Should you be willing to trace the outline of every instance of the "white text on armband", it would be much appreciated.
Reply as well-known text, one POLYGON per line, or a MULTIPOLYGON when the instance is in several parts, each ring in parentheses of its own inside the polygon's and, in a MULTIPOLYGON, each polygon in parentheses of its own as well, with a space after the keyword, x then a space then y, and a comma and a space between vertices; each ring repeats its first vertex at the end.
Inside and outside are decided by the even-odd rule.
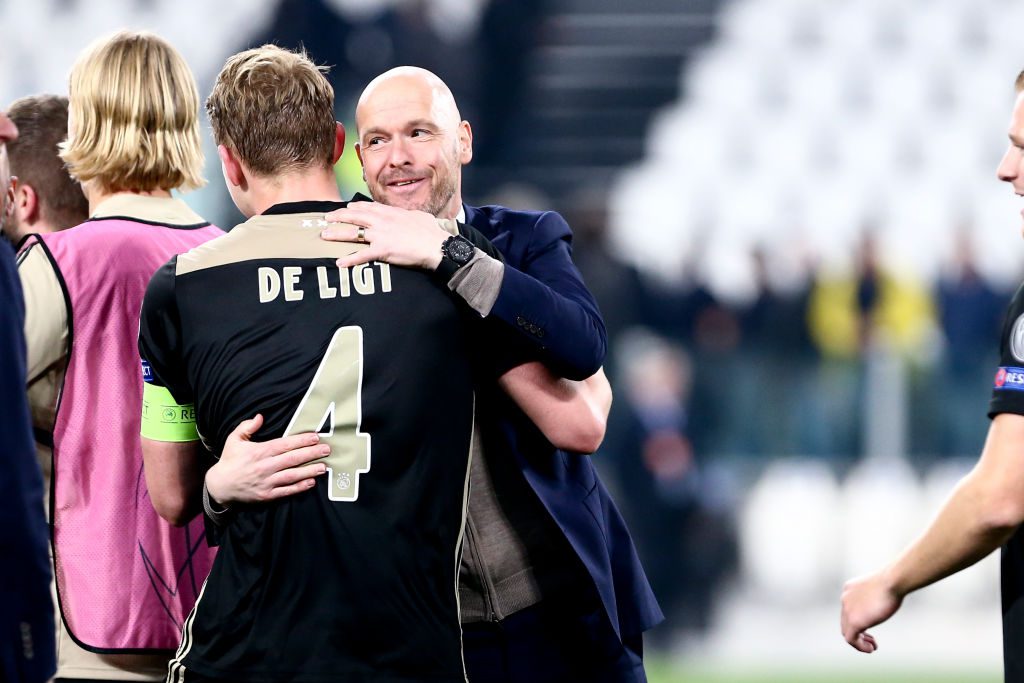
MULTIPOLYGON (((362 264, 349 268, 331 268, 320 266, 316 268, 316 295, 321 299, 345 298, 353 294, 370 295, 377 293, 388 293, 392 291, 392 282, 389 264, 376 262, 372 264, 362 264)), ((281 268, 263 267, 258 268, 258 290, 260 303, 272 302, 282 296, 285 301, 302 301, 307 293, 302 286, 301 280, 303 268, 299 266, 286 266, 281 268)))

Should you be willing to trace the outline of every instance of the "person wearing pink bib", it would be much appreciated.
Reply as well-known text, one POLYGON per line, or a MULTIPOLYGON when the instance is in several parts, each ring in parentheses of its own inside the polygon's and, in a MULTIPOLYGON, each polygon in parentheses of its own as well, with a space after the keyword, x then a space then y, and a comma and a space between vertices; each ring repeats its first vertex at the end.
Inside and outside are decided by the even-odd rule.
MULTIPOLYGON (((176 529, 155 514, 143 474, 139 411, 144 384, 136 347, 142 298, 152 273, 171 257, 222 234, 171 192, 202 186, 198 90, 193 76, 180 54, 163 39, 145 32, 122 32, 94 43, 79 57, 69 77, 69 135, 60 152, 72 175, 81 183, 89 204, 89 220, 64 232, 30 237, 19 255, 19 273, 25 293, 29 384, 50 373, 54 390, 49 396, 32 395, 32 400, 53 411, 54 419, 38 438, 49 439, 53 447, 50 511, 53 557, 60 618, 58 626, 58 679, 159 680, 213 560, 213 550, 207 547, 201 521, 176 529)), ((171 414, 158 418, 169 436, 181 431, 181 415, 171 414)))

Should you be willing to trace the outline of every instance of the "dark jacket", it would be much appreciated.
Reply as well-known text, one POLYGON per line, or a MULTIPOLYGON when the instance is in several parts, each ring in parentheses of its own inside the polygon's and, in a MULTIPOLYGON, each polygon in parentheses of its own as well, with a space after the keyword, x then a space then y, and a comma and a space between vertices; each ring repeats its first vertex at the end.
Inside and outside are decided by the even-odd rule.
MULTIPOLYGON (((598 308, 571 259, 572 232, 563 218, 555 212, 514 211, 500 206, 466 207, 466 222, 489 238, 505 258, 504 280, 490 317, 500 319, 519 332, 519 341, 532 345, 545 363, 563 377, 580 380, 590 376, 603 365, 608 339, 598 308)), ((529 484, 552 517, 586 569, 603 606, 604 619, 592 625, 595 639, 620 639, 638 634, 664 619, 643 570, 625 523, 600 479, 589 456, 575 455, 555 449, 510 401, 503 401, 493 423, 502 438, 493 440, 513 454, 529 484)))
POLYGON ((24 300, 12 250, 5 243, 0 245, 0 409, 0 452, 4 456, 0 472, 0 522, 4 526, 0 536, 0 557, 6 558, 0 567, 0 680, 22 683, 33 683, 49 679, 56 669, 54 609, 50 592, 51 571, 48 550, 48 535, 43 506, 42 476, 36 457, 26 390, 26 352, 24 334, 24 300))

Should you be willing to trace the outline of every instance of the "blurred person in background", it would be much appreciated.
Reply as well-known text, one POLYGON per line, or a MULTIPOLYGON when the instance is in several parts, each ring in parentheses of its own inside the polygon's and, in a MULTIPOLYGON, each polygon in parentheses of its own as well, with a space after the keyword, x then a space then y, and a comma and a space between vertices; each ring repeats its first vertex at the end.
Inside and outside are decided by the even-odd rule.
POLYGON ((624 506, 652 584, 666 613, 673 630, 661 629, 662 644, 673 645, 667 638, 703 633, 709 626, 717 588, 736 566, 736 540, 731 521, 718 503, 721 493, 698 459, 689 431, 693 367, 690 357, 676 344, 645 330, 635 329, 624 334, 616 351, 620 359, 618 377, 624 387, 625 401, 619 401, 605 453, 613 454, 624 493, 624 506))
POLYGON ((11 172, 14 177, 11 187, 11 211, 3 235, 17 246, 29 233, 42 234, 56 232, 82 223, 88 216, 88 203, 80 185, 71 178, 57 147, 67 138, 68 116, 68 102, 66 97, 45 94, 21 98, 12 103, 8 110, 8 115, 20 131, 19 138, 9 146, 11 172))
MULTIPOLYGON (((642 633, 663 619, 624 523, 589 458, 564 452, 552 444, 528 417, 495 387, 481 387, 478 403, 483 457, 473 465, 466 545, 459 577, 466 666, 470 683, 566 681, 646 681, 642 658, 642 633)), ((544 361, 549 376, 599 382, 607 343, 603 321, 571 258, 571 230, 555 212, 517 211, 498 206, 472 207, 461 202, 461 168, 473 158, 472 129, 461 117, 449 88, 435 75, 420 68, 400 67, 383 74, 366 87, 357 107, 358 152, 375 205, 363 203, 326 214, 329 221, 346 224, 325 229, 324 238, 345 241, 364 239, 371 247, 338 261, 343 268, 374 260, 434 270, 454 293, 481 316, 500 323, 505 331, 489 351, 500 370, 518 347, 525 346, 544 361), (467 260, 455 261, 441 251, 448 236, 431 217, 455 219, 482 232, 501 251, 505 262, 477 251, 467 260), (414 222, 398 208, 429 213, 414 222)))
MULTIPOLYGON (((870 653, 876 650, 879 644, 867 630, 895 615, 907 594, 931 584, 974 564, 1002 546, 1002 594, 1004 673, 1007 683, 1024 682, 1024 539, 1020 527, 1024 519, 1024 459, 1020 458, 1024 443, 1024 285, 1011 301, 1002 331, 1000 367, 996 371, 989 411, 992 420, 980 458, 973 470, 962 479, 925 532, 889 565, 870 575, 851 580, 843 588, 840 626, 845 640, 857 650, 870 653)), ((1010 184, 1017 196, 1024 196, 1024 70, 1015 79, 1016 98, 1009 129, 1010 144, 996 171, 999 179, 1010 184)))
MULTIPOLYGON (((84 222, 88 216, 88 204, 81 187, 69 174, 60 155, 59 144, 67 138, 68 116, 68 98, 43 94, 21 98, 11 104, 8 114, 19 130, 18 140, 8 146, 12 176, 9 214, 4 235, 15 247, 30 234, 45 234, 60 231, 84 222)), ((52 431, 55 404, 46 398, 56 396, 59 373, 42 372, 29 385, 29 402, 33 411, 32 420, 36 430, 38 455, 44 474, 44 500, 48 503, 52 444, 47 436, 52 431)))
MULTIPOLYGON (((145 287, 153 272, 173 255, 222 234, 170 192, 202 186, 198 91, 193 76, 179 53, 161 38, 148 33, 122 32, 95 42, 81 54, 70 72, 68 138, 60 154, 88 197, 89 219, 76 227, 28 240, 19 257, 19 273, 25 293, 29 385, 45 380, 53 392, 32 392, 33 412, 54 411, 52 429, 42 436, 53 444, 51 519, 56 585, 62 619, 58 620, 58 676, 63 679, 162 680, 170 651, 178 644, 182 625, 209 570, 213 552, 206 547, 201 523, 175 530, 154 512, 143 477, 139 414, 143 382, 136 349, 140 310, 145 287)), ((179 430, 180 415, 163 415, 168 432, 179 430)))
POLYGON ((751 251, 756 292, 753 302, 741 311, 742 351, 746 373, 753 378, 756 388, 737 398, 742 409, 738 410, 749 432, 747 452, 775 457, 785 453, 811 454, 815 452, 813 435, 817 427, 813 422, 812 371, 817 360, 807 323, 811 267, 806 265, 797 270, 786 268, 789 279, 784 285, 777 276, 781 268, 772 269, 779 254, 759 245, 751 251))
POLYGON ((808 318, 811 337, 822 358, 814 391, 817 405, 809 405, 820 431, 814 438, 820 442, 819 452, 851 461, 873 446, 866 430, 861 427, 872 420, 872 407, 876 404, 873 393, 880 373, 873 371, 881 366, 902 368, 922 355, 932 342, 935 314, 931 293, 908 273, 888 267, 880 257, 880 243, 876 228, 869 223, 864 228, 856 249, 851 271, 820 269, 810 292, 808 318))
MULTIPOLYGON (((607 193, 603 188, 587 187, 575 193, 567 202, 565 215, 574 232, 573 258, 600 307, 611 347, 620 333, 634 326, 647 323, 651 319, 654 303, 648 293, 643 277, 635 265, 628 263, 608 245, 607 193)), ((610 354, 605 367, 610 374, 614 374, 614 354, 610 354)))
POLYGON ((938 282, 936 296, 939 320, 945 341, 943 356, 945 372, 942 381, 950 386, 947 391, 929 392, 938 399, 934 409, 943 415, 940 427, 933 430, 943 436, 937 450, 944 455, 963 456, 972 452, 984 436, 984 423, 977 419, 977 410, 988 387, 988 371, 998 359, 992 339, 998 334, 1004 313, 1007 294, 994 288, 978 270, 975 255, 966 229, 958 235, 951 269, 946 271, 938 282))
MULTIPOLYGON (((25 342, 23 334, 24 302, 13 253, 8 245, 0 243, 0 403, 4 406, 0 419, 0 442, 3 446, 4 461, 0 471, 0 517, 4 524, 0 553, 6 559, 0 575, 0 680, 16 683, 40 683, 49 679, 56 669, 54 615, 50 589, 51 573, 47 551, 48 535, 42 504, 43 488, 39 469, 33 456, 29 411, 24 390, 26 371, 25 342)), ((17 138, 18 130, 5 113, 0 112, 0 187, 8 185, 9 171, 6 146, 17 138)))

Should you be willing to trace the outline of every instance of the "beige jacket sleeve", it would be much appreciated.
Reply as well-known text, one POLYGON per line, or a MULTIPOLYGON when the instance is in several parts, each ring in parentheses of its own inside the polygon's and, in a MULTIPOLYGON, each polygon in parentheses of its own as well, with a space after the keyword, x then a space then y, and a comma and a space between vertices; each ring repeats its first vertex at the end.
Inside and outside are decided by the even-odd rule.
POLYGON ((53 265, 42 248, 33 245, 19 257, 18 270, 25 298, 25 330, 27 350, 28 383, 32 384, 44 373, 65 357, 67 351, 68 331, 68 313, 66 301, 53 265))
MULTIPOLYGON (((458 270, 448 283, 448 288, 466 301, 468 305, 482 317, 489 315, 499 294, 504 274, 504 264, 484 253, 481 249, 477 248, 472 259, 458 270)), ((437 219, 441 228, 454 235, 459 235, 458 223, 453 219, 437 219)))

